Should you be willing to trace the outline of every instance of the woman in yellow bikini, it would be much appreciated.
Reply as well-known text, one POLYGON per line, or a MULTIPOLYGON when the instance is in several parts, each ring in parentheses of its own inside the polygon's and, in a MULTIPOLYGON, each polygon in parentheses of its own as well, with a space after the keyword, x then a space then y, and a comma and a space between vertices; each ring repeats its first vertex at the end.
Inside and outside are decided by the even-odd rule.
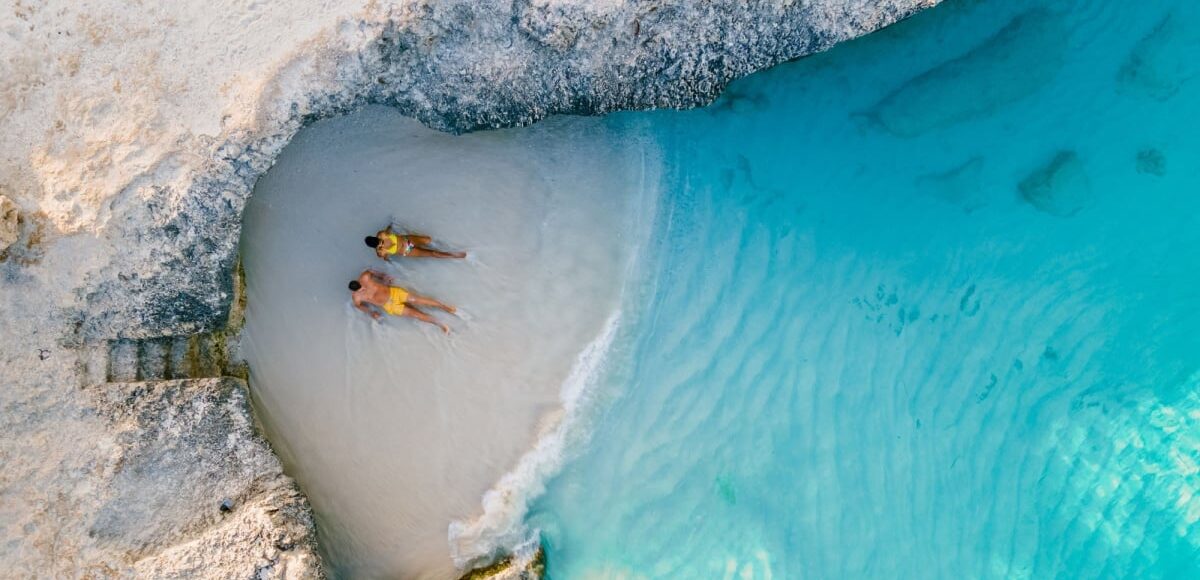
POLYGON ((380 311, 371 309, 368 305, 374 306, 387 314, 399 317, 408 317, 423 321, 440 327, 444 333, 449 333, 449 327, 439 322, 418 308, 418 306, 439 308, 449 313, 454 313, 456 309, 439 301, 413 293, 401 287, 392 285, 393 279, 386 274, 371 270, 365 270, 357 280, 349 282, 349 288, 352 292, 352 299, 356 308, 368 314, 374 319, 380 319, 380 311))
POLYGON ((374 236, 367 236, 364 241, 370 247, 374 248, 380 258, 387 260, 394 256, 407 257, 417 257, 461 259, 467 255, 463 252, 446 252, 434 249, 429 245, 433 242, 429 236, 410 234, 398 234, 393 231, 391 224, 384 230, 380 231, 374 236))

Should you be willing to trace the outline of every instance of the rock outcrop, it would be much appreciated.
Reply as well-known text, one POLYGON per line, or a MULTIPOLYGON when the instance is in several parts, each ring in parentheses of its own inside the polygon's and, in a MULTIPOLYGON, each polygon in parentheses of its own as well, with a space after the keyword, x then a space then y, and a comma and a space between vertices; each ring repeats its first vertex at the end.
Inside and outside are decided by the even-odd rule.
POLYGON ((110 384, 94 387, 92 410, 107 422, 116 442, 102 500, 91 511, 88 536, 121 557, 113 566, 129 566, 139 577, 202 577, 223 578, 272 576, 288 578, 315 577, 319 570, 310 512, 306 501, 263 439, 254 431, 243 381, 227 378, 110 384))
POLYGON ((3 195, 0 195, 0 252, 7 250, 12 244, 16 243, 20 236, 20 223, 19 212, 15 203, 3 195))
MULTIPOLYGON (((49 427, 21 457, 7 457, 3 482, 5 547, 1 552, 7 573, 25 577, 64 576, 166 578, 320 578, 321 572, 309 506, 265 441, 256 433, 247 403, 245 384, 238 378, 94 384, 78 391, 76 413, 40 426, 49 427)), ((29 406, 5 411, 33 411, 29 406)))

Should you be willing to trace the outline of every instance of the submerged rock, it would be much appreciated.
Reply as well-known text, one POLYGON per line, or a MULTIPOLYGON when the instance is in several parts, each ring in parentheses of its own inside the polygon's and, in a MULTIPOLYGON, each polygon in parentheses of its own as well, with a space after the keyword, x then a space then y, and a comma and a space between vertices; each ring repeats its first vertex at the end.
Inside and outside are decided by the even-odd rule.
POLYGON ((1180 7, 1166 15, 1133 49, 1117 73, 1117 85, 1122 90, 1146 95, 1156 100, 1167 100, 1176 94, 1185 83, 1200 74, 1200 63, 1195 59, 1200 50, 1200 31, 1195 27, 1200 10, 1193 7, 1180 7))
POLYGON ((986 205, 986 200, 983 190, 982 170, 984 163, 983 157, 974 156, 959 165, 942 172, 926 174, 917 178, 915 182, 918 189, 941 201, 960 207, 964 212, 969 213, 986 205))
POLYGON ((1165 154, 1160 150, 1153 148, 1147 148, 1139 151, 1137 155, 1136 165, 1138 173, 1155 175, 1160 177, 1166 174, 1167 166, 1167 162, 1165 154))
POLYGON ((522 558, 511 556, 502 559, 491 565, 471 570, 462 575, 458 580, 540 580, 545 577, 546 557, 544 547, 538 546, 536 550, 530 557, 522 558))
POLYGON ((897 136, 912 137, 934 129, 985 115, 1034 93, 1054 78, 1063 63, 1067 47, 1066 34, 1059 16, 1044 9, 1036 9, 1018 16, 985 42, 963 55, 938 66, 916 77, 887 96, 865 113, 866 117, 897 136), (954 98, 962 94, 975 95, 972 99, 954 98))
POLYGON ((1034 171, 1021 182, 1018 187, 1022 199, 1040 211, 1059 217, 1069 217, 1076 214, 1087 206, 1091 200, 1091 186, 1083 165, 1075 151, 1060 151, 1047 163, 1034 171))

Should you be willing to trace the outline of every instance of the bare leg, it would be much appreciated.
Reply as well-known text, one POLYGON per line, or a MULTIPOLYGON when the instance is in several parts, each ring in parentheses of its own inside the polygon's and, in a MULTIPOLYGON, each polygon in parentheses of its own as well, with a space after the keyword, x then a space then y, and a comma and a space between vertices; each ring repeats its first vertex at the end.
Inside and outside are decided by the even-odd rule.
POLYGON ((414 245, 427 246, 433 242, 431 236, 410 234, 406 236, 414 245))
POLYGON ((437 321, 429 315, 420 310, 414 306, 408 305, 400 316, 413 318, 440 327, 445 334, 447 334, 451 331, 448 326, 437 321))
POLYGON ((414 247, 408 254, 409 257, 425 257, 430 258, 457 259, 466 258, 466 252, 446 252, 426 247, 414 247))
POLYGON ((406 304, 420 306, 426 306, 438 308, 450 313, 456 313, 456 308, 434 299, 416 294, 410 292, 406 300, 406 304))

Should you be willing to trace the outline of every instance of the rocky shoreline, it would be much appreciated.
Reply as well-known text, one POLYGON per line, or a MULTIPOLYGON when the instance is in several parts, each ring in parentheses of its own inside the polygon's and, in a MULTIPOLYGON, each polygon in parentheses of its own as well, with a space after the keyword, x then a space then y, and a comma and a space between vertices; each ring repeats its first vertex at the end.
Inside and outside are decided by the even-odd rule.
POLYGON ((305 577, 321 574, 308 506, 256 430, 245 403, 246 388, 235 365, 236 268, 242 211, 256 181, 303 125, 371 103, 386 104, 441 130, 456 132, 528 124, 552 114, 600 114, 621 109, 682 108, 706 104, 735 78, 876 30, 935 4, 937 0, 713 2, 579 2, 571 0, 523 0, 508 4, 460 2, 351 3, 332 13, 302 2, 224 12, 197 1, 134 14, 120 4, 56 9, 13 6, 17 22, 0 43, 13 56, 0 95, 0 127, 13 143, 0 158, 0 291, 1 433, 0 563, 5 569, 108 576, 305 577))
POLYGON ((113 260, 96 274, 101 283, 87 292, 81 332, 86 339, 137 338, 214 330, 228 315, 241 212, 254 184, 294 134, 305 124, 368 104, 385 104, 440 130, 456 132, 530 124, 550 114, 601 114, 617 110, 696 107, 710 102, 732 80, 789 59, 816 52, 890 24, 934 3, 930 0, 891 0, 868 6, 831 0, 823 2, 761 3, 720 2, 702 6, 656 2, 600 5, 613 11, 579 2, 518 2, 511 5, 410 3, 341 24, 354 30, 354 44, 300 57, 284 70, 301 78, 298 91, 271 104, 259 127, 228 133, 210 143, 211 157, 185 182, 168 185, 152 183, 116 198, 106 238, 115 248, 149 247, 150 253, 113 252, 113 260))

